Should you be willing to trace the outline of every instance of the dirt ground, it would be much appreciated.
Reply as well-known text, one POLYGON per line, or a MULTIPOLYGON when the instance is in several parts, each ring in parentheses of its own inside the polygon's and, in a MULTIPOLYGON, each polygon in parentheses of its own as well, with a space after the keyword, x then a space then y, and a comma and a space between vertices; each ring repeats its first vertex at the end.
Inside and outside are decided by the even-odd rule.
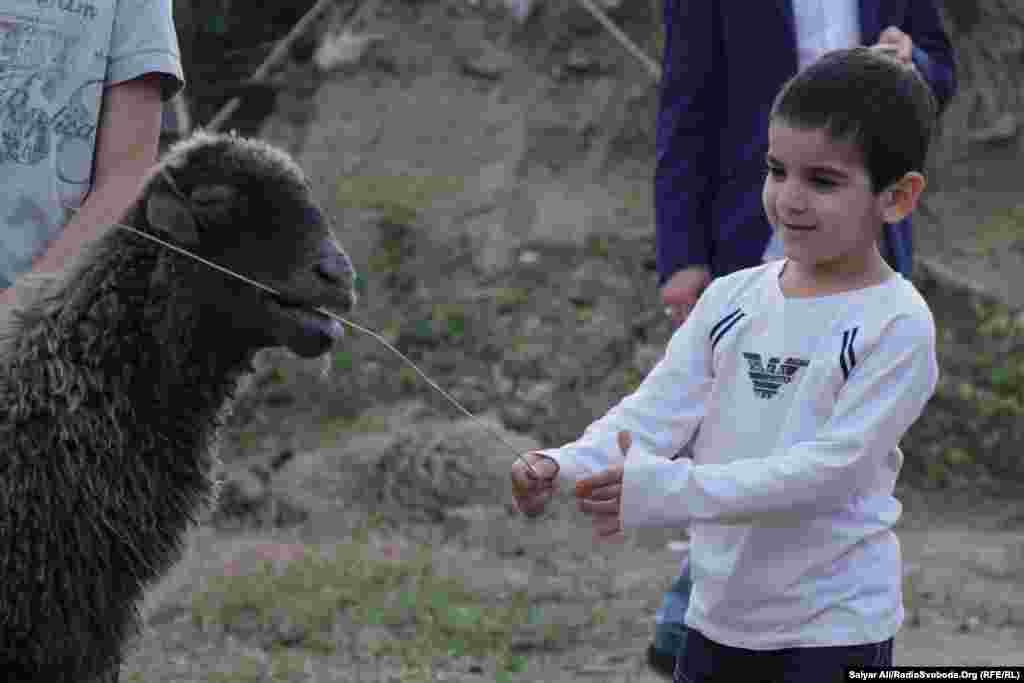
MULTIPOLYGON (((550 17, 526 32, 486 3, 382 3, 360 29, 377 39, 358 63, 325 75, 293 64, 295 89, 282 91, 261 133, 292 151, 309 174, 366 282, 360 321, 384 332, 522 448, 567 437, 609 404, 646 366, 670 332, 658 312, 650 264, 653 224, 650 203, 652 89, 640 70, 581 15, 550 17), (395 201, 389 179, 408 174, 429 178, 434 188, 395 201), (404 229, 391 223, 404 212, 416 215, 404 229), (352 178, 379 179, 377 187, 352 186, 352 178), (478 302, 503 297, 491 309, 478 302)), ((373 644, 410 637, 402 628, 343 622, 333 653, 313 653, 281 625, 242 620, 216 625, 196 623, 195 597, 220 579, 268 559, 284 567, 297 561, 289 547, 335 547, 364 535, 369 554, 389 558, 429 545, 437 574, 457 577, 493 607, 525 593, 535 615, 509 632, 522 666, 504 672, 486 657, 438 655, 431 679, 457 681, 656 681, 644 660, 656 610, 679 565, 668 543, 683 540, 676 531, 634 533, 623 546, 594 546, 587 526, 563 498, 551 518, 531 522, 512 513, 506 480, 509 453, 472 423, 460 419, 370 340, 351 336, 344 368, 321 380, 308 365, 272 356, 233 421, 222 452, 237 511, 208 521, 194 532, 183 561, 147 596, 145 630, 124 663, 123 681, 416 681, 395 656, 373 656, 373 644), (274 653, 283 648, 300 664, 275 676, 274 653), (330 417, 344 426, 324 439, 324 419, 330 417), (267 462, 289 460, 270 474, 267 462)), ((897 638, 896 663, 911 665, 1024 665, 1024 500, 1016 483, 997 486, 970 477, 944 489, 924 486, 926 470, 909 468, 912 476, 899 493, 906 509, 898 530, 904 550, 908 620, 897 638)), ((1024 167, 1014 148, 964 149, 965 157, 943 164, 917 231, 917 252, 991 292, 1014 312, 1023 308, 1022 235, 1015 225, 989 225, 988 217, 1016 206, 1014 182, 1024 167)), ((962 302, 938 286, 928 296, 946 320, 956 319, 962 302)), ((912 442, 911 456, 958 427, 934 422, 912 442)), ((953 351, 943 372, 954 378, 968 351, 953 351)), ((979 459, 988 446, 957 441, 979 459)), ((627 28, 644 17, 627 13, 617 18, 627 28)), ((988 480, 1007 476, 993 464, 988 480)))

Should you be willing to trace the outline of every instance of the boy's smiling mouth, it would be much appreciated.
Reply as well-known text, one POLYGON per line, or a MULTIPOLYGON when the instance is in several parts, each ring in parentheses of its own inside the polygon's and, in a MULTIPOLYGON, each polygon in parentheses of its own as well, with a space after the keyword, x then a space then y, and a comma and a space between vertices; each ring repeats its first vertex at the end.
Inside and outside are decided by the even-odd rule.
POLYGON ((790 230, 801 231, 811 231, 815 229, 815 226, 811 225, 798 225, 783 223, 784 227, 790 230))

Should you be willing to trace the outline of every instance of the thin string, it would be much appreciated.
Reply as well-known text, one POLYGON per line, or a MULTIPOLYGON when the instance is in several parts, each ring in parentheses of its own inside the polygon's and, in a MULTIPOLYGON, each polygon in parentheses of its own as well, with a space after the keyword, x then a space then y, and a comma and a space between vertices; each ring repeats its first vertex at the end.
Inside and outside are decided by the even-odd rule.
MULTIPOLYGON (((386 347, 414 370, 426 383, 440 394, 453 406, 513 452, 521 460, 535 478, 541 479, 538 472, 524 455, 488 424, 470 411, 434 381, 409 358, 376 332, 332 312, 323 307, 311 309, 373 338, 386 347)), ((269 286, 249 278, 148 233, 127 225, 113 222, 113 226, 136 234, 226 274, 281 298, 281 293, 269 286)))

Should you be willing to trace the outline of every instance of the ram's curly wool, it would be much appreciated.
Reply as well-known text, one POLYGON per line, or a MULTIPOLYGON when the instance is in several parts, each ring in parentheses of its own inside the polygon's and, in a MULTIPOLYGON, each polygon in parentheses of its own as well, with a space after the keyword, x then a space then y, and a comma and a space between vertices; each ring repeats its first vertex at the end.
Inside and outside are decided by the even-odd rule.
POLYGON ((354 304, 352 264, 334 238, 301 170, 282 152, 263 143, 234 136, 199 133, 172 149, 147 181, 139 199, 121 221, 273 287, 281 296, 277 298, 130 232, 112 229, 88 248, 62 276, 20 304, 0 344, 0 498, 0 669, 9 680, 42 683, 117 681, 123 644, 137 630, 137 604, 146 588, 178 559, 187 528, 215 493, 211 476, 217 436, 237 384, 258 349, 281 346, 307 358, 323 355, 342 334, 339 324, 311 309, 346 311, 354 304))

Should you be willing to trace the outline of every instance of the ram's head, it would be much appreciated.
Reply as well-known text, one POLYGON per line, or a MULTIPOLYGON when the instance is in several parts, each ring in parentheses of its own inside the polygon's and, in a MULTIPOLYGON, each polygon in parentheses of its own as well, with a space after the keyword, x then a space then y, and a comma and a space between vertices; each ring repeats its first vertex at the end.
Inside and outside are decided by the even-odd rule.
POLYGON ((222 315, 226 329, 247 335, 253 347, 283 346, 306 358, 323 354, 343 333, 340 323, 314 310, 320 307, 342 314, 355 306, 354 269, 348 256, 332 235, 330 222, 313 197, 309 183, 297 165, 284 153, 262 142, 234 136, 199 133, 172 148, 148 184, 143 201, 148 231, 200 256, 268 286, 280 293, 279 297, 207 267, 201 271, 202 284, 194 287, 206 312, 222 315))

